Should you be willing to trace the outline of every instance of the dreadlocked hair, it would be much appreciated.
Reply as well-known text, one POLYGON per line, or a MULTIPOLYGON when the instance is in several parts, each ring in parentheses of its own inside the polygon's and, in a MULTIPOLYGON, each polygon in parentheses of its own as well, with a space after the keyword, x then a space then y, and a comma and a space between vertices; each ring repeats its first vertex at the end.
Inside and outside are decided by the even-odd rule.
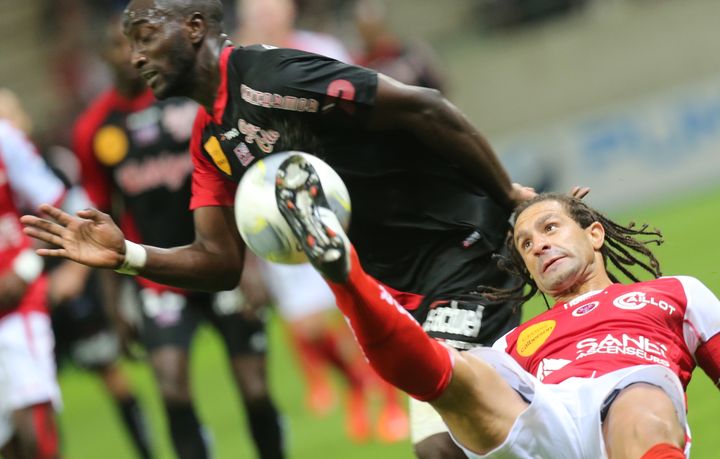
MULTIPOLYGON (((512 216, 513 225, 519 215, 528 208, 537 203, 550 200, 556 201, 563 205, 568 214, 583 229, 598 221, 605 229, 604 243, 600 250, 606 268, 609 262, 621 273, 633 282, 641 281, 632 271, 631 267, 639 267, 657 279, 662 275, 659 262, 647 245, 652 244, 660 245, 663 241, 662 234, 659 229, 650 229, 646 223, 638 227, 633 221, 626 226, 620 225, 578 199, 568 195, 556 193, 543 193, 517 206, 512 216)), ((538 286, 532 278, 515 245, 513 230, 506 237, 506 256, 496 256, 499 268, 521 279, 516 287, 506 289, 484 288, 482 294, 492 300, 516 300, 524 303, 538 292, 538 286)), ((608 275, 613 283, 621 282, 614 273, 608 270, 608 275)))

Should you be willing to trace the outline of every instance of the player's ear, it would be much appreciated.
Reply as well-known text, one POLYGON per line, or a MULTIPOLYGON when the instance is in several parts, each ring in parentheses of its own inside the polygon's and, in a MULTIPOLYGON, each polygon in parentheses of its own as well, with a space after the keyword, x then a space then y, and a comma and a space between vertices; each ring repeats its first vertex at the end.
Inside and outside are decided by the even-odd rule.
POLYGON ((207 22, 204 16, 199 12, 193 12, 186 20, 186 25, 189 30, 189 38, 193 44, 197 44, 201 42, 204 38, 207 32, 207 22))
POLYGON ((586 231, 591 241, 592 245, 595 250, 600 250, 604 242, 605 232, 604 228, 600 222, 595 221, 588 226, 585 231, 586 231))

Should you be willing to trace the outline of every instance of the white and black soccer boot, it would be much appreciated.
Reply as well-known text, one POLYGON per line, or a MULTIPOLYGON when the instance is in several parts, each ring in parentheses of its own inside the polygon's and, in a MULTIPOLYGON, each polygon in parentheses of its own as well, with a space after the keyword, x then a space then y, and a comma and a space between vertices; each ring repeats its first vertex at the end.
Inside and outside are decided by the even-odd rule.
POLYGON ((322 187, 318 173, 308 160, 301 155, 292 155, 281 164, 276 174, 276 201, 280 212, 289 225, 312 265, 327 279, 336 283, 341 283, 347 280, 350 268, 350 252, 349 241, 338 219, 329 206, 322 187))

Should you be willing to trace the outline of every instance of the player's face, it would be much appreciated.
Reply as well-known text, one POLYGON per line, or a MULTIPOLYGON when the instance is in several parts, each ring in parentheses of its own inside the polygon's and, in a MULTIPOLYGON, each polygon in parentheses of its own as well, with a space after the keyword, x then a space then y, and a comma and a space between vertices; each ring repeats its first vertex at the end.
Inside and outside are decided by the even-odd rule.
POLYGON ((545 200, 532 205, 526 209, 517 217, 514 229, 514 243, 530 274, 540 290, 554 297, 562 296, 564 292, 573 291, 591 276, 598 260, 594 252, 601 247, 604 233, 600 224, 594 223, 584 230, 574 221, 560 202, 552 200, 545 200))
POLYGON ((173 96, 188 96, 193 92, 194 86, 193 71, 196 61, 196 52, 184 26, 184 19, 171 14, 158 6, 153 0, 133 0, 124 12, 124 31, 130 42, 132 63, 158 99, 162 99, 173 96))

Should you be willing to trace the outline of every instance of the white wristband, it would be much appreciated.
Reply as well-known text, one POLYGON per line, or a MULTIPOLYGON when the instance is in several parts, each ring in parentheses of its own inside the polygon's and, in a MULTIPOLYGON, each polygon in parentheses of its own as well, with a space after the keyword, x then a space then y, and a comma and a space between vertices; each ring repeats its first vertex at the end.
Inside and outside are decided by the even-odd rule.
POLYGON ((31 249, 26 249, 16 256, 13 262, 12 269, 25 283, 30 284, 38 278, 42 273, 44 266, 44 260, 31 249))
POLYGON ((133 275, 137 275, 140 269, 145 266, 147 259, 147 251, 143 246, 132 242, 128 240, 125 240, 125 259, 119 268, 118 267, 115 271, 121 274, 133 275))

